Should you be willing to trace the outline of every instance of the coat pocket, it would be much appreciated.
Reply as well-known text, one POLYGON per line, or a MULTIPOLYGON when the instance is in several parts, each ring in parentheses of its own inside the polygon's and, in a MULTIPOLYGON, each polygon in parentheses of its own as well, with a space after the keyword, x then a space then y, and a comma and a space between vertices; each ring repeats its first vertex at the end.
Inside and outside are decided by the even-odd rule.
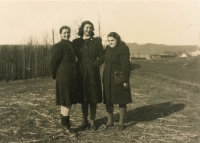
POLYGON ((122 84, 122 72, 118 71, 115 71, 115 84, 122 84))

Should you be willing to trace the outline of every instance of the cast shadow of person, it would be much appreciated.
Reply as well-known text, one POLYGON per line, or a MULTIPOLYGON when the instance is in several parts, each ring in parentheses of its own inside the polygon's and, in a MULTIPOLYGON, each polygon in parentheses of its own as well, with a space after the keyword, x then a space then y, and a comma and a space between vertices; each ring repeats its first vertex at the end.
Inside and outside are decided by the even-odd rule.
MULTIPOLYGON (((128 110, 125 116, 124 122, 125 122, 127 126, 129 126, 135 124, 139 122, 147 121, 151 121, 156 119, 161 118, 168 116, 173 113, 183 110, 185 108, 185 104, 180 103, 176 104, 174 104, 171 102, 165 102, 163 103, 162 103, 150 105, 139 107, 136 108, 131 110, 128 110)), ((101 125, 106 123, 105 121, 107 120, 105 115, 105 117, 104 118, 98 119, 96 120, 97 124, 98 127, 102 126, 101 125)), ((119 114, 114 114, 113 117, 114 122, 118 122, 119 120, 119 114)))

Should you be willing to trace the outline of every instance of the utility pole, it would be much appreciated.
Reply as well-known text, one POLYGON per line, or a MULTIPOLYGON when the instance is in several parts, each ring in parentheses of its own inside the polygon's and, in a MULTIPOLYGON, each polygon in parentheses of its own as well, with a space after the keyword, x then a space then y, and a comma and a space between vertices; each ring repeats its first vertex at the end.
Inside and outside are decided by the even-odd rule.
POLYGON ((98 36, 101 37, 101 26, 99 12, 98 15, 98 36))

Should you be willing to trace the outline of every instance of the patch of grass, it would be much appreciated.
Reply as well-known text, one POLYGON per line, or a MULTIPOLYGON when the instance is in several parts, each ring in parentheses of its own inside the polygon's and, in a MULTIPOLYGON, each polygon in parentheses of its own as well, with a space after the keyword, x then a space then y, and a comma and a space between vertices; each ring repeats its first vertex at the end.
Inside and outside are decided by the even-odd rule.
POLYGON ((172 58, 162 59, 158 59, 143 61, 132 61, 132 68, 135 69, 136 73, 138 72, 140 74, 141 72, 145 72, 162 75, 179 80, 187 81, 188 82, 200 84, 200 56, 196 57, 186 58, 172 58))

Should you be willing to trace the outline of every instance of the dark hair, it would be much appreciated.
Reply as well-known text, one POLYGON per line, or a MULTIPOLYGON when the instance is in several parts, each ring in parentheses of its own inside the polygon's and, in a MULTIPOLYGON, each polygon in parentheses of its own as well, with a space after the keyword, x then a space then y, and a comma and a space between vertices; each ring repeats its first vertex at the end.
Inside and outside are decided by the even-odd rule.
POLYGON ((92 23, 89 21, 85 21, 83 22, 82 22, 81 26, 79 28, 78 35, 82 37, 83 37, 84 31, 84 27, 86 24, 90 24, 92 27, 92 31, 91 36, 94 36, 94 31, 93 33, 94 29, 93 23, 92 23))
POLYGON ((72 30, 67 26, 62 26, 60 29, 59 33, 61 34, 63 29, 69 29, 70 32, 72 30))
POLYGON ((117 45, 124 43, 124 42, 121 41, 121 37, 119 36, 120 35, 115 32, 110 32, 107 37, 112 37, 116 39, 117 41, 117 45))

